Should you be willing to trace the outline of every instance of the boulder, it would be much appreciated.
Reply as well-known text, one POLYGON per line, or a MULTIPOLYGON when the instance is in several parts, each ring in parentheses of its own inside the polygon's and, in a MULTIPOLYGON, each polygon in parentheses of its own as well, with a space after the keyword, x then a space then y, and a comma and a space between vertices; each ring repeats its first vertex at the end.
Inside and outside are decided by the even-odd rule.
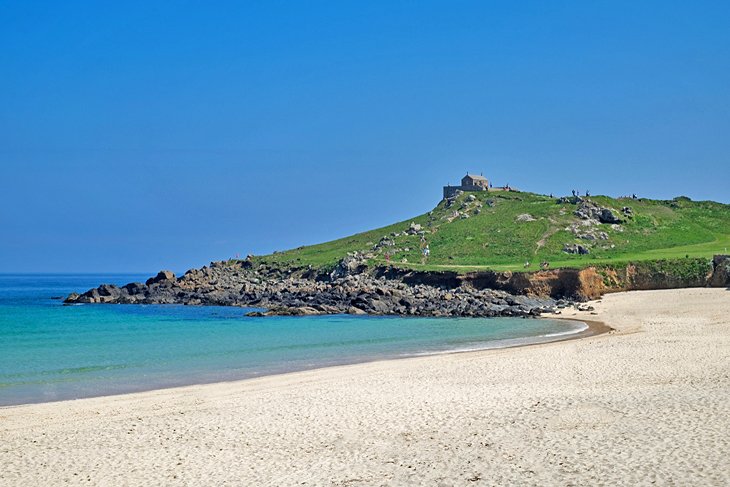
POLYGON ((343 311, 334 306, 319 304, 312 307, 316 309, 322 314, 338 314, 342 312, 343 311))
POLYGON ((139 294, 143 294, 147 287, 145 284, 137 282, 129 283, 121 287, 126 290, 128 294, 133 295, 139 294))
POLYGON ((516 220, 519 222, 530 222, 535 221, 535 219, 532 215, 525 213, 526 214, 521 214, 517 216, 516 220))
POLYGON ((146 285, 150 285, 167 281, 175 281, 175 275, 172 271, 166 270, 161 270, 156 276, 151 278, 146 281, 146 285))
POLYGON ((730 287, 730 255, 715 255, 712 262, 713 266, 713 272, 709 282, 710 286, 719 287, 730 287))
POLYGON ((385 247, 391 247, 395 246, 395 242, 391 239, 386 236, 385 236, 380 239, 380 240, 374 247, 375 250, 385 247))
POLYGON ((407 231, 408 235, 414 235, 421 231, 422 230, 422 226, 421 225, 414 222, 411 222, 407 231))
POLYGON ((122 293, 120 289, 116 285, 110 284, 103 284, 97 288, 100 296, 106 297, 110 297, 114 298, 119 297, 122 293))
POLYGON ((323 313, 319 310, 313 307, 307 306, 303 306, 301 307, 295 308, 292 313, 294 315, 301 316, 318 315, 323 313))
POLYGON ((586 255, 590 253, 590 250, 582 245, 578 244, 565 244, 565 245, 562 251, 569 254, 573 254, 586 255))
POLYGON ((606 224, 617 224, 622 223, 622 220, 615 215, 610 209, 606 208, 602 208, 599 213, 598 218, 599 222, 606 224))
POLYGON ((365 258, 359 253, 355 252, 355 253, 348 255, 339 261, 330 275, 330 279, 338 279, 362 273, 367 269, 367 263, 365 258))
POLYGON ((600 239, 601 240, 608 240, 609 236, 606 232, 596 232, 592 231, 585 233, 576 233, 576 237, 580 239, 592 241, 600 239))
POLYGON ((96 303, 100 302, 101 295, 100 294, 98 288, 94 288, 82 294, 79 298, 78 302, 87 303, 96 303))

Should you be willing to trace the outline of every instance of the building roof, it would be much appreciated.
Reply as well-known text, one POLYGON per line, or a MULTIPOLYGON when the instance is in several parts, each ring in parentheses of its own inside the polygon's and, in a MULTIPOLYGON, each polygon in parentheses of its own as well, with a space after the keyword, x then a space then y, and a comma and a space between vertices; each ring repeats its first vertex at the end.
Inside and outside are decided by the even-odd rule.
POLYGON ((479 175, 475 175, 469 174, 467 173, 465 177, 469 177, 475 180, 487 181, 487 179, 483 176, 479 175))

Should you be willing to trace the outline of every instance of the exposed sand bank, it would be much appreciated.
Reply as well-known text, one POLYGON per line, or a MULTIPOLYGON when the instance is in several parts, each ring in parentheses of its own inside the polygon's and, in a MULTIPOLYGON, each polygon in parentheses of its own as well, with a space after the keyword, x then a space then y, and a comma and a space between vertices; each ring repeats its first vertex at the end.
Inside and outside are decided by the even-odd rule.
POLYGON ((613 333, 576 340, 512 349, 434 356, 330 368, 251 380, 108 397, 0 409, 0 485, 114 484, 347 485, 579 485, 594 484, 730 485, 730 292, 719 288, 615 293, 594 304, 597 314, 573 313, 582 318, 600 320, 617 329, 613 333))

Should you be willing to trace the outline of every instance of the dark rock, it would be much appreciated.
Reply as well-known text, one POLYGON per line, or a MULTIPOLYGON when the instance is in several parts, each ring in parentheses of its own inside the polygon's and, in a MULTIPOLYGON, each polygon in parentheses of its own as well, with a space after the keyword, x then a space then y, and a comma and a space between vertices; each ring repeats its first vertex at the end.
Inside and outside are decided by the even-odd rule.
POLYGON ((565 245, 562 251, 569 254, 573 254, 586 255, 590 253, 590 250, 582 245, 578 244, 565 244, 565 245))
POLYGON ((713 268, 712 276, 711 276, 709 284, 716 287, 730 287, 730 255, 715 255, 712 262, 713 268))
POLYGON ((150 284, 130 283, 120 288, 110 285, 104 285, 81 294, 71 294, 67 299, 68 303, 128 303, 251 306, 266 308, 265 312, 252 312, 251 316, 332 314, 341 313, 360 314, 442 316, 531 316, 552 310, 555 303, 552 299, 529 298, 512 296, 502 291, 463 285, 461 279, 441 273, 430 275, 410 272, 367 272, 365 255, 352 255, 341 261, 336 272, 322 277, 319 272, 310 273, 305 271, 295 275, 295 268, 279 268, 257 265, 255 269, 243 269, 239 261, 228 263, 214 263, 207 267, 186 272, 184 276, 176 280, 172 274, 163 273, 150 280, 150 284))
POLYGON ((330 279, 336 279, 348 276, 363 273, 367 268, 367 262, 363 255, 356 253, 347 256, 339 261, 330 275, 330 279))
POLYGON ((617 217, 611 209, 602 207, 590 200, 584 199, 586 200, 581 200, 577 208, 574 212, 574 215, 584 220, 594 220, 606 224, 618 224, 624 221, 617 217))
POLYGON ((408 229, 406 233, 410 235, 415 235, 422 231, 422 226, 419 224, 414 223, 416 222, 411 222, 408 229))
POLYGON ((80 297, 80 294, 76 293, 70 293, 66 298, 64 301, 66 303, 73 303, 77 302, 80 297))
POLYGON ((606 224, 618 224, 624 222, 614 214, 610 209, 606 208, 602 208, 599 213, 598 218, 599 222, 606 224))
POLYGON ((576 195, 569 197, 565 196, 558 198, 556 201, 557 204, 576 204, 580 203, 584 201, 584 199, 577 195, 576 195))
POLYGON ((132 282, 134 283, 129 283, 123 286, 122 285, 122 289, 126 290, 128 294, 133 295, 142 294, 146 291, 147 287, 145 284, 136 282, 132 282))
POLYGON ((146 285, 149 286, 153 284, 160 283, 168 281, 175 281, 175 274, 168 270, 163 270, 158 273, 155 277, 151 278, 146 281, 146 285))
POLYGON ((97 288, 100 296, 117 297, 121 295, 121 291, 116 285, 108 284, 103 284, 97 288))

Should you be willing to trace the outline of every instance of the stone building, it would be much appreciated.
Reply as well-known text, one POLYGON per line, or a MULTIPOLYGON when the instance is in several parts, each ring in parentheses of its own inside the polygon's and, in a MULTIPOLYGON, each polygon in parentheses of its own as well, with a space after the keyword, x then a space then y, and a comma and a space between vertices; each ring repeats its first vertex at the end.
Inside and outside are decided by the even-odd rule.
POLYGON ((454 186, 448 185, 443 187, 443 195, 444 199, 452 197, 457 194, 457 191, 489 191, 489 181, 482 175, 473 175, 468 173, 462 178, 460 186, 454 186))

